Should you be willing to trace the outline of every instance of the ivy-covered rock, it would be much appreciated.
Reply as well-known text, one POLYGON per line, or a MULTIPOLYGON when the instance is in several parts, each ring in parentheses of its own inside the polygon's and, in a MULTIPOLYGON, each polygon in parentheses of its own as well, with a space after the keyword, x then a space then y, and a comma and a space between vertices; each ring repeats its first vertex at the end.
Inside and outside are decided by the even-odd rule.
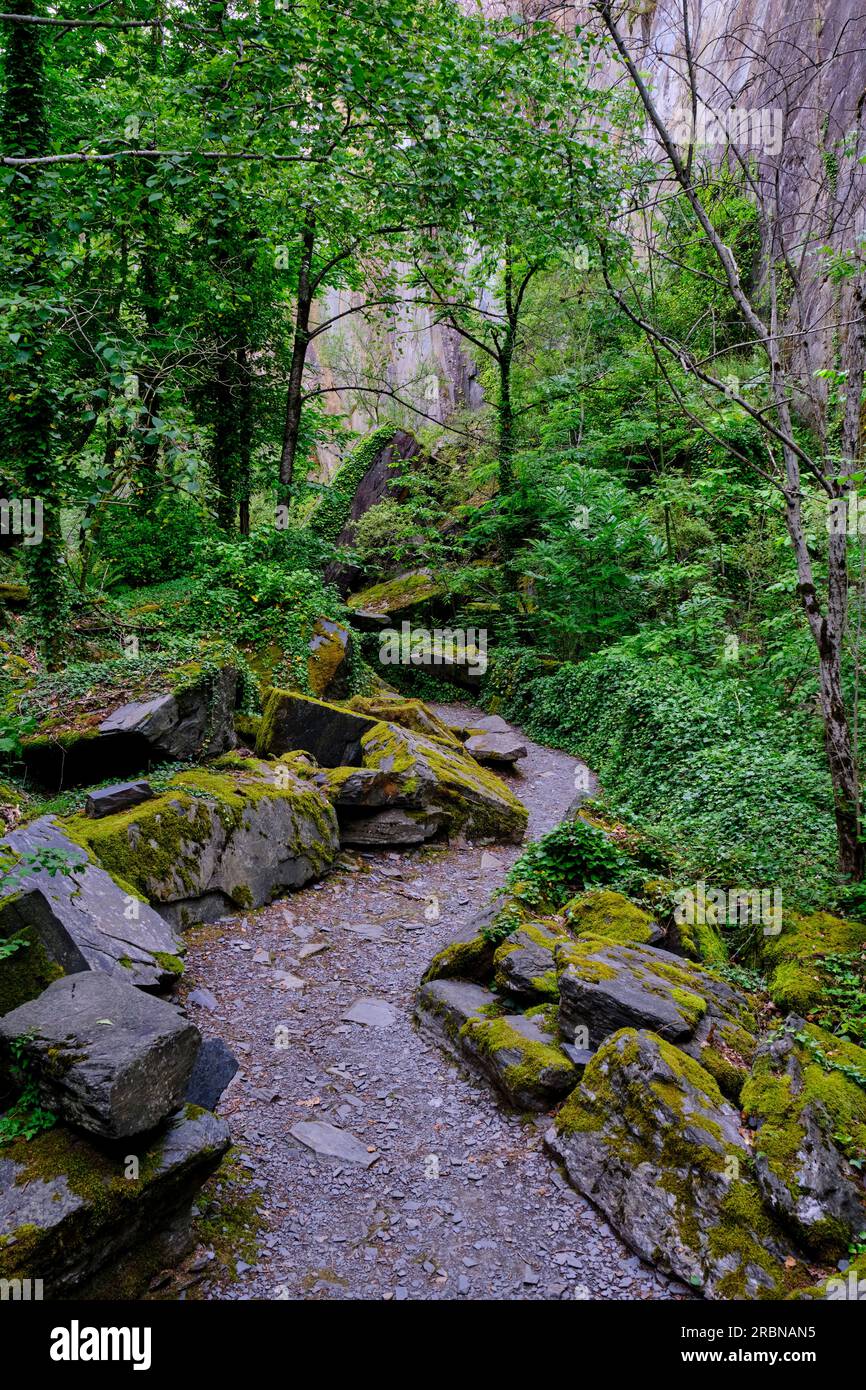
POLYGON ((235 748, 234 714, 238 696, 239 672, 233 664, 202 659, 156 675, 151 671, 137 680, 133 662, 127 683, 122 680, 127 663, 119 659, 117 681, 97 690, 90 699, 65 701, 41 722, 37 730, 22 739, 22 759, 30 775, 39 783, 51 789, 97 782, 111 776, 125 776, 162 761, 192 761, 213 756, 235 748), (136 699, 123 698, 130 685, 136 689, 136 699))
POLYGON ((755 1174, 768 1204, 813 1255, 834 1260, 847 1252, 851 1239, 866 1228, 866 1189, 862 1175, 849 1163, 849 1156, 864 1161, 866 1149, 866 1051, 792 1016, 758 1047, 753 1071, 742 1092, 742 1105, 755 1129, 755 1174))
POLYGON ((601 1210, 610 1224, 639 1255, 712 1298, 782 1297, 794 1276, 784 1263, 793 1254, 789 1243, 764 1208, 757 1187, 749 1176, 749 1153, 738 1112, 724 1100, 713 1078, 695 1061, 652 1032, 627 1028, 610 1037, 586 1067, 582 1080, 560 1110, 545 1140, 565 1166, 572 1184, 601 1210))
POLYGON ((821 1002, 826 984, 821 968, 821 961, 827 955, 858 951, 866 945, 866 925, 845 920, 824 912, 818 912, 808 915, 785 912, 780 934, 762 937, 762 955, 768 978, 767 989, 774 1003, 782 1010, 807 1014, 821 1002))
POLYGON ((544 922, 524 922, 517 931, 498 946, 494 955, 495 983, 499 989, 519 999, 535 1002, 545 1000, 558 1001, 559 994, 554 955, 557 944, 570 939, 562 930, 552 930, 544 922))
POLYGON ((394 725, 379 723, 361 738, 364 766, 389 775, 394 779, 396 795, 428 810, 442 812, 448 834, 462 833, 469 838, 499 839, 518 842, 523 838, 528 817, 527 810, 501 780, 456 749, 394 725))
POLYGON ((461 1050, 465 1058, 490 1079, 508 1103, 520 1109, 544 1110, 562 1099, 578 1082, 579 1072, 558 1043, 555 1033, 548 1028, 542 1016, 530 1017, 522 1013, 492 1017, 471 1017, 461 1028, 459 1037, 461 1050))
POLYGON ((230 1143, 226 1122, 194 1106, 187 1106, 133 1154, 128 1141, 112 1145, 81 1136, 61 1126, 43 1132, 29 1142, 19 1139, 0 1150, 0 1279, 42 1279, 47 1299, 86 1296, 88 1285, 106 1267, 114 1267, 154 1233, 189 1222, 191 1204, 202 1183, 219 1164, 230 1143))
MULTIPOLYGON (((2 847, 12 851, 13 858, 54 856, 53 866, 29 870, 19 882, 14 892, 0 903, 0 940, 21 937, 23 944, 0 964, 0 1014, 38 995, 58 975, 86 970, 102 971, 150 992, 167 987, 181 975, 183 946, 171 925, 150 906, 142 889, 134 887, 125 875, 118 882, 106 869, 82 852, 82 845, 51 817, 42 817, 8 835, 2 847), (61 872, 60 863, 75 872, 61 872)), ((82 817, 80 821, 94 833, 117 817, 94 821, 82 817)), ((140 814, 157 803, 150 801, 137 809, 140 814)))
POLYGON ((254 758, 229 755, 208 766, 177 775, 162 795, 127 812, 94 822, 81 817, 66 822, 66 832, 112 874, 149 899, 168 920, 183 925, 196 921, 208 921, 235 910, 263 905, 279 894, 322 874, 333 862, 340 847, 336 813, 321 790, 285 764, 266 764, 254 758))
POLYGON ((605 889, 587 892, 570 900, 563 909, 563 915, 572 932, 578 936, 590 935, 622 944, 654 944, 664 938, 664 932, 650 915, 619 893, 605 889))
POLYGON ((0 1049, 7 1062, 25 1069, 42 1105, 76 1127, 109 1139, 133 1136, 153 1129, 178 1108, 184 1097, 201 1041, 197 1028, 173 1006, 102 972, 86 971, 56 980, 38 997, 0 1018, 0 1049))

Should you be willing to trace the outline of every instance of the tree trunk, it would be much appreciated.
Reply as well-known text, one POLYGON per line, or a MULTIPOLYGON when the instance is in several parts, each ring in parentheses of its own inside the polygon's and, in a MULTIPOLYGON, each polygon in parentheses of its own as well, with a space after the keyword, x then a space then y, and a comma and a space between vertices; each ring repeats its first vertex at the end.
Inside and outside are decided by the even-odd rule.
POLYGON ((309 342, 309 327, 313 296, 311 278, 311 271, 315 240, 315 221, 309 215, 303 230, 299 272, 294 334, 279 473, 280 491, 284 502, 289 503, 292 488, 303 404, 303 378, 309 342))

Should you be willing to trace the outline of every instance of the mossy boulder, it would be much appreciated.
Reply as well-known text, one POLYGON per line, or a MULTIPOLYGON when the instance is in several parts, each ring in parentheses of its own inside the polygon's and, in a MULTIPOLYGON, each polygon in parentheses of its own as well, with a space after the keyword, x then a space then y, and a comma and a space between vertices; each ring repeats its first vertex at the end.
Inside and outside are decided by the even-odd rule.
POLYGON ((785 912, 779 935, 762 937, 762 957, 768 978, 768 991, 773 1001, 781 1010, 807 1014, 821 1003, 826 984, 820 963, 826 955, 858 951, 866 945, 866 925, 839 918, 824 912, 802 914, 785 912))
POLYGON ((454 1056, 460 1056, 460 1036, 462 1028, 470 1019, 483 1017, 485 1012, 496 1007, 497 1001, 493 992, 475 983, 456 979, 438 978, 424 983, 418 988, 415 998, 415 1018, 424 1030, 432 1034, 441 1045, 454 1056))
POLYGON ((236 747, 233 722, 239 687, 239 672, 233 664, 212 662, 204 652, 201 660, 192 660, 159 675, 137 675, 135 662, 118 660, 116 678, 93 690, 83 701, 69 701, 61 711, 45 718, 37 731, 22 738, 22 759, 29 774, 40 784, 52 789, 99 782, 110 777, 125 777, 162 761, 189 761, 211 757, 236 747))
POLYGON ((345 707, 305 696, 295 691, 273 688, 268 695, 257 735, 256 750, 260 756, 279 756, 296 749, 308 753, 324 768, 361 765, 361 737, 376 727, 376 720, 345 707))
POLYGON ((508 1103, 520 1109, 543 1110, 558 1102, 573 1089, 579 1079, 579 1073, 559 1045, 555 1033, 550 1033, 543 1016, 529 1017, 523 1014, 509 1014, 492 1017, 471 1017, 461 1028, 459 1037, 461 1050, 466 1059, 489 1078, 508 1103))
POLYGON ((861 1174, 849 1163, 849 1157, 866 1160, 866 1089, 852 1077, 858 1074, 866 1081, 866 1051, 792 1016, 759 1046, 751 1075, 743 1089, 741 1104, 755 1128, 755 1173, 767 1203, 816 1258, 834 1260, 847 1252, 851 1239, 866 1228, 866 1187, 861 1174))
POLYGON ((263 905, 289 888, 299 887, 331 867, 340 846, 335 812, 321 790, 284 764, 271 764, 230 754, 210 765, 177 775, 159 797, 129 811, 94 822, 78 817, 65 822, 66 832, 104 868, 150 900, 167 919, 180 925, 213 919, 227 912, 263 905))
POLYGON ((575 936, 588 935, 624 944, 656 944, 665 934, 651 915, 628 900, 625 896, 612 890, 604 889, 587 892, 572 899, 563 908, 563 917, 575 936))
POLYGON ((522 923, 518 930, 498 946, 494 955, 495 982, 498 989, 519 999, 531 1002, 558 1001, 559 995, 555 958, 557 944, 570 940, 568 934, 556 926, 542 921, 522 923))
POLYGON ((753 1017, 747 1000, 738 990, 702 967, 658 948, 609 942, 603 938, 588 936, 556 946, 556 960, 560 997, 560 1027, 565 1038, 574 1038, 577 1029, 586 1030, 590 1046, 596 1046, 621 1027, 649 1028, 667 1040, 682 1043, 693 1037, 702 1021, 709 1017, 735 1022, 746 1028, 753 1017))
POLYGON ((431 601, 442 594, 443 587, 428 568, 404 573, 361 590, 347 598, 347 607, 369 613, 397 617, 431 601))
MULTIPOLYGON (((25 944, 0 963, 0 1013, 38 995, 58 975, 86 970, 101 971, 145 990, 156 991, 171 985, 181 973, 183 946, 172 926, 150 907, 142 890, 135 888, 123 874, 117 880, 74 839, 65 825, 45 816, 11 833, 2 844, 16 856, 36 856, 36 864, 0 904, 0 939, 20 937, 25 944), (37 867, 45 855, 66 866, 68 872, 37 867)), ((93 834, 118 816, 96 821, 81 817, 79 822, 93 834)))
POLYGON ((373 719, 399 725, 421 735, 438 740, 463 752, 463 744, 450 727, 435 715, 422 701, 397 695, 380 694, 373 696, 355 696, 348 703, 350 708, 373 719))
POLYGON ((189 1222, 191 1204, 203 1182, 217 1168, 229 1145, 229 1131, 224 1121, 194 1106, 187 1106, 131 1154, 129 1140, 113 1145, 81 1136, 59 1125, 26 1142, 22 1138, 0 1149, 0 1279, 43 1279, 45 1297, 55 1299, 85 1295, 90 1281, 159 1230, 189 1222))
POLYGON ((763 1207, 759 1190, 749 1175, 749 1152, 738 1112, 724 1100, 713 1078, 695 1061, 651 1031, 627 1028, 610 1037, 586 1067, 582 1080, 559 1111, 545 1139, 577 1189, 598 1207, 616 1231, 640 1256, 712 1298, 779 1298, 787 1292, 793 1276, 784 1262, 792 1256, 791 1245, 763 1207))
POLYGON ((312 694, 316 697, 340 700, 347 698, 350 692, 351 665, 353 646, 352 632, 344 625, 322 617, 316 620, 310 640, 307 661, 309 683, 312 694))
POLYGON ((485 934, 485 928, 489 927, 501 909, 499 901, 494 901, 471 918, 469 923, 455 934, 451 941, 434 955, 423 977, 423 983, 442 978, 461 978, 477 982, 489 980, 492 974, 496 943, 485 934))
POLYGON ((139 1136, 162 1122, 182 1104, 201 1041, 197 1028, 172 1005, 100 971, 86 971, 56 980, 39 996, 0 1019, 0 1056, 13 1066, 21 1066, 36 1089, 41 1104, 77 1128, 110 1139, 139 1136))
POLYGON ((469 838, 497 839, 519 843, 525 832, 528 814, 525 807, 501 780, 466 756, 458 749, 392 724, 380 723, 362 736, 361 745, 364 766, 393 777, 400 797, 411 797, 426 810, 442 812, 448 834, 462 833, 469 838))

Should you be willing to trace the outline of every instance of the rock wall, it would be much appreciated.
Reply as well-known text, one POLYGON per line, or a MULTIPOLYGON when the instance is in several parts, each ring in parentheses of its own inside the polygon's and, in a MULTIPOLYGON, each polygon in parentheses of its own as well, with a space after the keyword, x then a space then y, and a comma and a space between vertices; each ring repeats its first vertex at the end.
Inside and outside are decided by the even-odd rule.
MULTIPOLYGON (((866 228, 866 201, 857 185, 864 176, 856 156, 864 152, 863 121, 866 102, 866 14, 859 0, 820 0, 792 9, 787 0, 689 0, 688 12, 695 67, 702 102, 717 115, 734 108, 773 144, 783 112, 787 134, 784 158, 778 162, 782 204, 803 226, 802 210, 817 201, 830 233, 827 239, 842 248, 866 228), (827 151, 845 132, 860 131, 856 152, 838 168, 836 185, 827 192, 827 151)), ((318 367, 326 384, 383 382, 408 404, 398 408, 392 399, 346 390, 325 398, 330 411, 347 411, 352 428, 366 429, 397 411, 400 424, 416 428, 427 418, 444 422, 458 405, 475 410, 484 402, 475 367, 454 332, 433 323, 431 313, 406 306, 393 321, 351 315, 319 339, 318 367)), ((686 67, 681 0, 646 0, 635 6, 627 30, 642 71, 650 74, 659 110, 669 120, 682 108, 686 67)), ((551 0, 462 0, 492 15, 544 15, 569 28, 581 23, 598 30, 599 21, 589 4, 568 5, 551 0)), ((818 325, 827 306, 824 297, 813 288, 808 292, 807 319, 818 325)), ((352 297, 334 290, 322 308, 323 317, 344 311, 352 297)), ((621 66, 608 59, 599 71, 599 81, 623 80, 621 66)), ((823 342, 818 328, 810 349, 819 358, 823 342)), ((328 472, 333 460, 326 452, 321 459, 328 472)))

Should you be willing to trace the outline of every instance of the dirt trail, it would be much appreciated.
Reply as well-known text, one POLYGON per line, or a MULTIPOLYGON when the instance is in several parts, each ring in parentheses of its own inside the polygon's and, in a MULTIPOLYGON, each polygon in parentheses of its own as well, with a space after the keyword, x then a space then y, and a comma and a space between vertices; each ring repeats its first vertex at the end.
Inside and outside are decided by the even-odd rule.
MULTIPOLYGON (((217 1010, 189 1007, 204 1034, 222 1037, 241 1060, 241 1069, 218 1106, 244 1154, 265 1225, 258 1262, 231 1281, 206 1280, 200 1289, 207 1298, 527 1299, 560 1298, 652 1299, 689 1296, 686 1289, 649 1269, 620 1242, 593 1208, 569 1188, 541 1148, 547 1116, 533 1120, 503 1111, 487 1086, 464 1075, 412 1024, 413 993, 430 958, 484 903, 521 850, 516 846, 488 848, 498 863, 481 870, 482 848, 453 845, 366 858, 369 872, 342 870, 272 906, 192 934, 186 978, 216 996, 217 1010), (290 1135, 290 1128, 310 1120, 325 1121, 351 1133, 379 1158, 370 1166, 317 1155, 290 1135), (359 997, 390 1005, 391 1021, 383 1028, 342 1019, 359 997), (285 975, 303 978, 304 989, 289 987, 285 975), (303 948, 320 943, 326 948, 304 956, 303 948)), ((575 796, 575 758, 527 742, 528 756, 508 779, 530 810, 529 835, 534 838, 558 822, 575 796)))

